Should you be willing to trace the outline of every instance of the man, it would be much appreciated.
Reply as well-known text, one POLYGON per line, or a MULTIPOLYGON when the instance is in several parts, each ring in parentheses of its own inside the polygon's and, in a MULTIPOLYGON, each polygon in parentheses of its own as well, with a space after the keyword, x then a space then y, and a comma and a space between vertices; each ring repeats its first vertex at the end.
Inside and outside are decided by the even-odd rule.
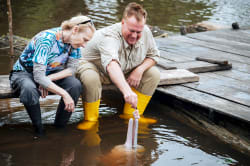
POLYGON ((128 3, 123 14, 122 22, 110 26, 99 30, 95 34, 92 40, 87 45, 83 52, 83 58, 77 70, 77 75, 83 84, 84 92, 83 96, 84 104, 84 122, 79 124, 77 128, 85 130, 90 128, 98 119, 100 99, 101 97, 102 83, 105 84, 113 82, 122 93, 125 101, 123 115, 131 115, 136 107, 139 111, 140 115, 142 115, 154 92, 160 80, 160 71, 154 66, 157 62, 159 58, 159 52, 157 48, 151 32, 147 26, 145 26, 147 14, 140 4, 134 3, 128 3))

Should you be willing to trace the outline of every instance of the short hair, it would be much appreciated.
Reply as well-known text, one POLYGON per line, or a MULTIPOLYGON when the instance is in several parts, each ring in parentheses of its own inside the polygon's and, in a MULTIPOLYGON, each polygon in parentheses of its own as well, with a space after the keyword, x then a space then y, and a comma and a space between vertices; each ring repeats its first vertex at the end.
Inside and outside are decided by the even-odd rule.
POLYGON ((141 21, 144 18, 146 21, 147 13, 145 9, 143 9, 143 7, 141 5, 134 2, 132 2, 128 4, 125 9, 123 13, 123 19, 130 18, 128 17, 134 16, 135 16, 135 17, 137 21, 141 21))
POLYGON ((82 32, 88 30, 86 29, 90 29, 93 33, 95 30, 95 29, 94 25, 92 21, 89 17, 81 15, 80 13, 79 15, 75 16, 68 20, 63 21, 61 25, 62 30, 70 30, 75 26, 79 26, 79 32, 82 32))

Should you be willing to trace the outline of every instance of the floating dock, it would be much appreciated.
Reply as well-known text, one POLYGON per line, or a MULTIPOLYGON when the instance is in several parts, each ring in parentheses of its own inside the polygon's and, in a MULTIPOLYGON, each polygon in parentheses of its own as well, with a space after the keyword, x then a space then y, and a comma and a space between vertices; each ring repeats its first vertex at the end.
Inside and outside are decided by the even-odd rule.
POLYGON ((188 83, 170 86, 161 86, 156 89, 165 94, 173 96, 181 100, 201 106, 212 111, 218 112, 225 115, 242 120, 250 124, 250 30, 246 28, 247 29, 235 30, 229 29, 190 34, 183 36, 156 39, 159 48, 161 52, 160 68, 169 67, 174 66, 181 69, 186 69, 199 75, 199 81, 197 82, 188 83), (210 63, 198 60, 199 59, 207 59, 214 60, 214 63, 210 63), (228 65, 223 65, 223 63, 215 63, 217 62, 228 62, 228 65), (232 65, 232 69, 230 69, 230 65, 232 65))

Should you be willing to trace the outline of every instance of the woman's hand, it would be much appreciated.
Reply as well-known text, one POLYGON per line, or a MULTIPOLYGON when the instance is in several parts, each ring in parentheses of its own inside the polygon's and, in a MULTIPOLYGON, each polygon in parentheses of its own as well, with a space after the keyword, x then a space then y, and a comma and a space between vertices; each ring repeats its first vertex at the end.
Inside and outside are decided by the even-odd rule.
POLYGON ((63 100, 65 105, 65 110, 67 110, 69 112, 74 112, 75 106, 75 104, 73 100, 69 94, 67 93, 63 96, 63 100))
POLYGON ((41 93, 41 97, 43 98, 47 98, 45 97, 48 96, 48 90, 44 88, 43 88, 40 84, 39 89, 41 93))

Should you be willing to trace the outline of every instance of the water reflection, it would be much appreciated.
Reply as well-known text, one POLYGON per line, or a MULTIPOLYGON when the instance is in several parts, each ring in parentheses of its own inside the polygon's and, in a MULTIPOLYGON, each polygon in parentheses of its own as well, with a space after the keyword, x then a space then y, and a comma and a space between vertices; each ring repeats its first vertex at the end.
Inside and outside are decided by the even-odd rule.
MULTIPOLYGON (((236 151, 230 147, 217 140, 211 135, 207 133, 202 133, 182 123, 171 117, 167 107, 154 101, 151 103, 146 111, 145 117, 157 119, 158 123, 147 125, 147 132, 141 132, 138 136, 138 144, 146 147, 143 153, 122 153, 117 146, 124 144, 126 138, 127 128, 127 120, 118 118, 121 111, 116 109, 120 106, 110 108, 103 101, 100 110, 101 117, 94 127, 88 131, 77 130, 76 125, 81 120, 83 115, 80 101, 77 106, 77 110, 73 113, 69 124, 66 129, 61 130, 55 129, 52 125, 59 97, 49 96, 49 98, 41 100, 41 106, 43 113, 43 122, 47 131, 47 137, 36 141, 31 140, 33 131, 29 122, 29 118, 20 103, 15 99, 8 100, 10 104, 6 105, 0 104, 0 109, 9 110, 8 115, 2 115, 1 121, 5 121, 5 125, 0 128, 1 137, 0 142, 0 165, 6 166, 9 165, 34 165, 38 166, 47 165, 59 165, 63 166, 70 165, 97 165, 101 166, 110 165, 137 165, 146 165, 165 166, 167 162, 170 165, 248 165, 249 161, 249 157, 236 151)), ((144 128, 143 124, 139 123, 139 129, 144 128)))
MULTIPOLYGON (((22 103, 20 103, 19 98, 13 98, 9 99, 1 99, 0 102, 0 126, 7 125, 12 125, 26 123, 31 123, 31 121, 22 103)), ((42 115, 42 120, 44 124, 53 124, 55 118, 57 106, 59 102, 60 98, 60 96, 55 95, 51 95, 44 98, 40 98, 41 111, 42 115)), ((83 119, 82 102, 80 98, 75 110, 70 119, 70 124, 78 122, 83 119)), ((117 113, 117 112, 116 108, 111 108, 106 105, 107 104, 101 103, 99 113, 101 117, 111 116, 112 115, 117 113)))

